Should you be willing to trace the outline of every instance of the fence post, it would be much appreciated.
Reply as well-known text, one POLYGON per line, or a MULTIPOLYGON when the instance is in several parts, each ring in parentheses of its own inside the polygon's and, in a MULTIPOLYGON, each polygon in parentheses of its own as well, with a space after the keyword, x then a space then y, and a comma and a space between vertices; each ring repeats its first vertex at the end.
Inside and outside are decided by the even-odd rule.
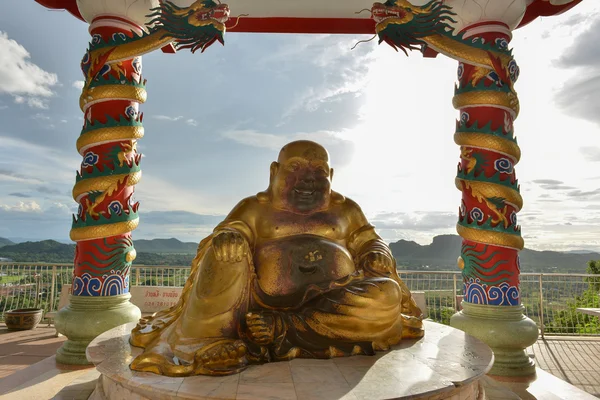
POLYGON ((458 310, 457 297, 457 279, 456 281, 457 274, 455 273, 453 273, 453 297, 452 295, 453 306, 455 311, 460 311, 458 310))
POLYGON ((542 282, 543 282, 542 278, 543 274, 539 274, 538 279, 539 277, 539 288, 540 314, 539 312, 540 318, 540 330, 542 339, 544 338, 544 334, 545 328, 544 324, 543 293, 543 286, 542 282))
POLYGON ((55 294, 56 274, 56 266, 52 266, 52 272, 50 290, 50 301, 48 313, 54 311, 54 307, 55 297, 54 299, 55 294))
POLYGON ((135 269, 135 285, 138 286, 139 286, 140 274, 140 269, 139 267, 135 269))
POLYGON ((40 273, 37 272, 37 266, 36 268, 33 276, 35 281, 34 286, 34 294, 35 298, 34 303, 34 308, 38 308, 40 297, 40 280, 42 269, 42 267, 40 267, 40 273))

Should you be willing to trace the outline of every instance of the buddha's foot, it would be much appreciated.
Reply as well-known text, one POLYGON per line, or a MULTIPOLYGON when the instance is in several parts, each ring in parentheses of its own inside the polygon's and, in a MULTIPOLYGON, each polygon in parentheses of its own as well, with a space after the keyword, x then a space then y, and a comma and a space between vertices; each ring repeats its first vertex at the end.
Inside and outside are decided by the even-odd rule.
POLYGON ((423 337, 424 333, 423 324, 421 320, 415 317, 408 317, 404 316, 403 320, 402 333, 402 339, 418 339, 423 337))
POLYGON ((245 344, 239 340, 220 340, 209 345, 200 350, 196 357, 201 360, 201 364, 196 371, 197 374, 208 375, 226 375, 239 372, 247 366, 246 354, 247 348, 245 344))
POLYGON ((275 319, 272 313, 254 313, 250 312, 246 314, 247 333, 251 341, 259 345, 264 346, 274 343, 275 331, 275 319))
POLYGON ((198 350, 192 362, 186 362, 174 356, 167 345, 163 344, 151 349, 146 349, 146 351, 134 359, 130 366, 134 370, 138 371, 151 372, 163 375, 170 376, 208 375, 215 376, 228 375, 240 372, 247 366, 248 362, 246 358, 246 345, 240 340, 223 339, 206 345, 198 350))

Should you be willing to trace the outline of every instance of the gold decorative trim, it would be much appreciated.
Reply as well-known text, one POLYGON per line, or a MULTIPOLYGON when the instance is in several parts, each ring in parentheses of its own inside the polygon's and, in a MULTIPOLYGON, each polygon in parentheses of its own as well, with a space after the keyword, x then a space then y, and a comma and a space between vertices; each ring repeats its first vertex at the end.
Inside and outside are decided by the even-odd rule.
POLYGON ((504 65, 508 65, 512 59, 511 57, 505 54, 478 49, 462 43, 443 35, 436 35, 428 36, 422 39, 434 50, 456 60, 466 62, 470 64, 487 68, 494 70, 495 68, 490 59, 490 54, 500 59, 503 66, 504 65))
POLYGON ((161 29, 143 38, 130 42, 113 47, 104 48, 96 50, 90 53, 92 56, 97 57, 96 54, 101 55, 112 49, 112 51, 107 58, 106 63, 112 63, 130 59, 134 57, 143 55, 166 46, 174 40, 168 31, 161 29))
POLYGON ((139 222, 139 218, 128 221, 119 222, 111 224, 78 228, 71 229, 70 234, 70 239, 73 241, 80 241, 98 239, 108 237, 121 235, 132 231, 137 228, 139 222))
POLYGON ((136 86, 124 84, 125 85, 107 85, 88 88, 84 88, 80 97, 79 105, 81 110, 85 112, 86 105, 92 102, 105 99, 135 101, 143 104, 147 98, 147 93, 145 89, 136 86))
POLYGON ((83 194, 93 191, 105 191, 126 179, 128 179, 127 186, 134 186, 141 180, 142 172, 138 171, 130 174, 121 174, 109 176, 103 176, 91 178, 79 181, 75 185, 72 192, 73 197, 77 202, 77 198, 83 194))
POLYGON ((484 182, 472 181, 456 178, 455 181, 455 185, 458 190, 462 191, 466 189, 470 189, 473 196, 478 198, 490 198, 497 197, 505 199, 505 201, 512 204, 517 208, 516 212, 520 211, 523 205, 523 200, 521 195, 516 191, 510 188, 497 184, 489 182, 484 182))
POLYGON ((399 18, 395 17, 390 17, 381 22, 376 24, 376 34, 378 34, 383 30, 387 28, 389 24, 393 24, 402 25, 407 23, 414 19, 414 15, 411 13, 406 13, 403 17, 399 18))
POLYGON ((518 163, 521 156, 521 151, 519 147, 516 143, 504 138, 482 133, 475 133, 457 132, 454 136, 454 140, 457 145, 464 146, 482 148, 505 154, 513 158, 514 165, 518 163))
POLYGON ((458 110, 465 107, 482 106, 497 106, 512 110, 516 116, 518 116, 520 109, 518 98, 514 94, 501 92, 487 91, 474 91, 472 92, 466 92, 455 95, 452 100, 454 108, 458 110))
POLYGON ((495 232, 465 227, 459 224, 456 227, 457 232, 463 239, 475 242, 511 248, 518 250, 522 250, 524 246, 524 241, 521 236, 513 235, 499 232, 495 232))
POLYGON ((144 128, 141 126, 118 126, 116 127, 112 127, 102 128, 85 133, 77 139, 77 151, 83 156, 82 149, 105 142, 127 140, 136 140, 142 138, 144 135, 144 128))

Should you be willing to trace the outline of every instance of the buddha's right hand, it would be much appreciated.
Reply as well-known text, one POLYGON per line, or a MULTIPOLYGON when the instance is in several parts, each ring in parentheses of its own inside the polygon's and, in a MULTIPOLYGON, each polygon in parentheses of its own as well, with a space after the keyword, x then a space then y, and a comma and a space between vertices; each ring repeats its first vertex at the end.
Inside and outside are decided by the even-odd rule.
POLYGON ((212 240, 212 246, 215 256, 218 261, 229 262, 229 263, 240 262, 247 255, 248 247, 245 239, 239 232, 233 231, 223 231, 215 234, 212 240))

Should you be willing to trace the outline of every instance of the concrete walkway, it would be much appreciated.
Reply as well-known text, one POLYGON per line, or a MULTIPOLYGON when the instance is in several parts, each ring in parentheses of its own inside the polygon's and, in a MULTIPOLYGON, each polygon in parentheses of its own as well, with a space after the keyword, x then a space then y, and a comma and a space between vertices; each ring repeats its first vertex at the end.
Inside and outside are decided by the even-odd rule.
POLYGON ((528 349, 528 352, 533 355, 538 367, 567 382, 597 397, 600 397, 600 338, 592 337, 548 337, 537 341, 532 347, 528 349))
MULTIPOLYGON (((0 324, 0 399, 4 399, 3 394, 10 393, 8 399, 18 394, 20 400, 32 399, 51 398, 64 387, 73 382, 80 384, 75 386, 80 392, 78 397, 93 390, 92 378, 96 376, 94 367, 76 367, 56 365, 53 356, 66 337, 55 338, 55 328, 40 324, 35 330, 25 331, 8 331, 4 324, 0 324), (36 365, 23 373, 17 372, 36 363, 36 365), (38 397, 42 392, 49 397, 38 397), (47 386, 52 382, 52 387, 47 386)), ((528 349, 536 361, 538 367, 555 376, 595 396, 600 397, 600 338, 586 337, 552 337, 544 339, 540 338, 536 344, 528 349)))
POLYGON ((9 331, 4 323, 0 323, 0 378, 6 377, 13 373, 45 359, 55 354, 57 350, 67 338, 64 337, 55 337, 55 329, 46 325, 39 325, 35 330, 15 331, 9 331))

